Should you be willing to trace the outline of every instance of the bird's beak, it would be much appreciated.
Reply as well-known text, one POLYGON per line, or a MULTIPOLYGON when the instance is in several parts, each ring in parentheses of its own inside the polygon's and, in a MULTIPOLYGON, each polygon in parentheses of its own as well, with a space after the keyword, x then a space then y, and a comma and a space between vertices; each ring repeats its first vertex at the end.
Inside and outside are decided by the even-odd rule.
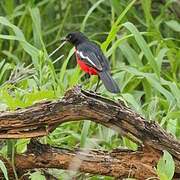
POLYGON ((61 39, 62 42, 64 42, 69 40, 65 37, 64 37, 62 38, 61 39))

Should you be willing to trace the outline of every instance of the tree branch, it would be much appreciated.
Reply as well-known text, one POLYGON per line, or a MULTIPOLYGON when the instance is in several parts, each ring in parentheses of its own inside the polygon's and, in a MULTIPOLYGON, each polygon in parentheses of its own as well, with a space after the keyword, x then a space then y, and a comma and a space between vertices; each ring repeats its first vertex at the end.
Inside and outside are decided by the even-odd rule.
POLYGON ((66 92, 64 97, 60 100, 56 101, 47 101, 36 104, 28 108, 24 109, 19 109, 15 111, 5 111, 1 112, 0 117, 0 138, 18 138, 37 137, 46 135, 48 132, 52 132, 58 125, 64 122, 71 121, 88 119, 93 121, 104 125, 115 130, 119 133, 129 138, 138 144, 142 143, 143 146, 153 148, 157 155, 162 154, 162 150, 166 150, 170 152, 173 156, 175 161, 176 167, 176 173, 180 173, 180 142, 178 141, 172 136, 166 132, 154 121, 149 122, 139 115, 127 107, 121 102, 115 102, 111 100, 105 98, 92 92, 85 91, 81 89, 77 86, 76 86, 66 92))
MULTIPOLYGON (((62 149, 52 148, 48 145, 39 144, 33 141, 29 147, 30 151, 23 154, 16 155, 15 160, 16 166, 16 170, 19 176, 19 177, 28 170, 38 168, 51 168, 66 169, 72 171, 80 171, 93 174, 105 175, 112 176, 116 178, 120 178, 131 177, 138 179, 145 179, 154 177, 154 179, 158 178, 156 173, 154 169, 159 158, 156 153, 152 148, 148 147, 143 149, 143 151, 139 151, 135 152, 130 150, 115 150, 111 152, 107 152, 98 150, 81 149, 77 149, 73 151, 62 149)), ((13 173, 10 164, 5 160, 1 158, 5 163, 6 161, 6 166, 8 170, 9 176, 13 179, 14 174, 13 173)), ((1 172, 0 177, 1 178, 3 177, 1 172)))

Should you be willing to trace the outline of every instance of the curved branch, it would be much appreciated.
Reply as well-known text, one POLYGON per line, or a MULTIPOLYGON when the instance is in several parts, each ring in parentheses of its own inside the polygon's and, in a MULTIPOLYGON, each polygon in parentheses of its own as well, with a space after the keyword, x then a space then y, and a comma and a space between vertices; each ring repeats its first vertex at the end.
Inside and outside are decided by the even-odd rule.
POLYGON ((174 157, 176 165, 176 172, 180 173, 180 142, 178 141, 172 136, 163 130, 157 123, 153 121, 149 122, 139 115, 127 107, 121 102, 115 102, 111 100, 105 98, 92 92, 85 91, 81 89, 77 86, 76 86, 66 92, 64 97, 60 100, 56 101, 47 101, 36 104, 28 108, 24 109, 19 109, 13 112, 7 111, 1 112, 0 117, 0 138, 22 138, 43 136, 52 131, 61 123, 69 121, 89 119, 102 124, 117 131, 122 135, 126 136, 134 141, 139 144, 142 142, 144 146, 151 147, 161 152, 165 149, 171 153, 174 157), (130 133, 131 135, 127 134, 130 133))

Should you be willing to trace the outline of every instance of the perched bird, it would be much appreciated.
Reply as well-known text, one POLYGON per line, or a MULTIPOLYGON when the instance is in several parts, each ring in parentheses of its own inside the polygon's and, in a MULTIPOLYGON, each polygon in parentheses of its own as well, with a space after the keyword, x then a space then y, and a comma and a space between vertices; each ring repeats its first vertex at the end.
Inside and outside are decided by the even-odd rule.
POLYGON ((114 80, 112 78, 110 72, 110 66, 108 60, 105 56, 100 48, 94 43, 89 40, 83 33, 79 32, 75 32, 68 34, 66 37, 62 38, 62 41, 67 41, 74 45, 75 47, 75 53, 77 61, 77 63, 84 72, 90 75, 97 75, 98 77, 98 82, 95 91, 96 91, 99 85, 100 79, 101 79, 105 87, 109 92, 114 93, 119 93, 120 91, 119 87, 118 86, 114 80))

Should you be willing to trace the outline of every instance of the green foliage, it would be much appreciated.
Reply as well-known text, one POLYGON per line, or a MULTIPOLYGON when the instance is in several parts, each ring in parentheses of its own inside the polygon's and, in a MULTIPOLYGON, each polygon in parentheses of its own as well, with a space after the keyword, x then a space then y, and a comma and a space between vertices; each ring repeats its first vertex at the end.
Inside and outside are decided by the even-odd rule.
POLYGON ((46 180, 45 176, 42 175, 41 172, 38 171, 33 173, 30 175, 31 180, 38 180, 36 179, 41 180, 46 180))
POLYGON ((154 57, 153 56, 153 55, 150 50, 147 44, 135 26, 131 23, 128 22, 123 25, 134 35, 134 36, 137 43, 142 51, 149 62, 149 63, 156 74, 157 74, 158 78, 160 78, 160 69, 157 64, 154 57))
POLYGON ((6 180, 9 180, 6 167, 5 166, 2 160, 0 160, 0 166, 1 170, 3 173, 6 180))
MULTIPOLYGON (((92 40, 99 44, 111 63, 112 71, 112 75, 118 84, 121 90, 120 95, 112 94, 106 91, 101 83, 99 90, 103 96, 116 100, 121 99, 129 106, 149 120, 157 121, 166 131, 170 133, 178 139, 180 138, 180 72, 179 25, 178 16, 175 7, 180 8, 177 2, 169 0, 162 3, 149 0, 141 0, 139 4, 134 0, 112 0, 108 1, 102 0, 74 1, 70 0, 60 1, 47 0, 37 1, 24 1, 2 0, 0 3, 0 110, 8 109, 13 110, 30 106, 37 102, 42 100, 57 99, 61 98, 66 90, 76 84, 83 84, 84 79, 84 74, 76 65, 74 55, 74 48, 66 44, 61 44, 60 38, 72 31, 82 30, 92 40)), ((69 122, 61 125, 42 142, 61 147, 72 149, 75 147, 86 147, 107 150, 123 146, 134 149, 138 146, 126 138, 120 136, 112 130, 89 121, 80 122, 69 122)), ((17 140, 13 150, 17 153, 25 152, 29 139, 27 140, 17 140)), ((89 81, 84 83, 83 88, 93 90, 97 81, 97 77, 91 77, 89 81)), ((166 160, 161 160, 157 168, 158 173, 163 174, 161 166, 172 170, 173 164, 164 163, 166 160)), ((52 170, 58 178, 62 179, 69 176, 65 171, 52 170)), ((2 148, 1 153, 6 157, 8 149, 11 149, 8 142, 2 148)), ((35 172, 30 178, 43 176, 39 172, 35 172)), ((109 179, 102 176, 94 176, 90 179, 109 179)), ((164 174, 168 178, 172 177, 172 174, 164 174)), ((85 179, 89 176, 85 174, 81 176, 85 179)), ((164 156, 169 159, 165 152, 164 156)))
POLYGON ((104 52, 106 52, 107 48, 112 41, 114 41, 115 37, 117 33, 121 27, 120 25, 119 25, 121 21, 128 11, 132 6, 135 2, 137 0, 133 0, 127 7, 119 16, 116 21, 111 28, 111 29, 107 38, 106 37, 106 41, 102 43, 101 47, 104 52))
POLYGON ((80 147, 87 146, 89 145, 87 144, 86 146, 86 140, 88 136, 89 129, 91 124, 91 121, 85 121, 83 125, 81 136, 80 145, 80 147))
POLYGON ((83 32, 84 32, 85 27, 86 23, 87 20, 92 13, 94 9, 95 10, 99 5, 99 4, 103 2, 105 0, 100 0, 98 1, 94 4, 93 5, 88 11, 85 17, 84 18, 83 22, 82 23, 80 31, 83 32))
POLYGON ((177 21, 173 20, 169 20, 171 21, 166 21, 166 25, 173 30, 177 32, 180 32, 180 25, 177 21))
POLYGON ((160 179, 163 180, 171 180, 173 178, 175 167, 175 165, 172 157, 171 154, 169 154, 165 149, 164 151, 163 158, 160 159, 157 165, 157 169, 156 170, 160 179))

